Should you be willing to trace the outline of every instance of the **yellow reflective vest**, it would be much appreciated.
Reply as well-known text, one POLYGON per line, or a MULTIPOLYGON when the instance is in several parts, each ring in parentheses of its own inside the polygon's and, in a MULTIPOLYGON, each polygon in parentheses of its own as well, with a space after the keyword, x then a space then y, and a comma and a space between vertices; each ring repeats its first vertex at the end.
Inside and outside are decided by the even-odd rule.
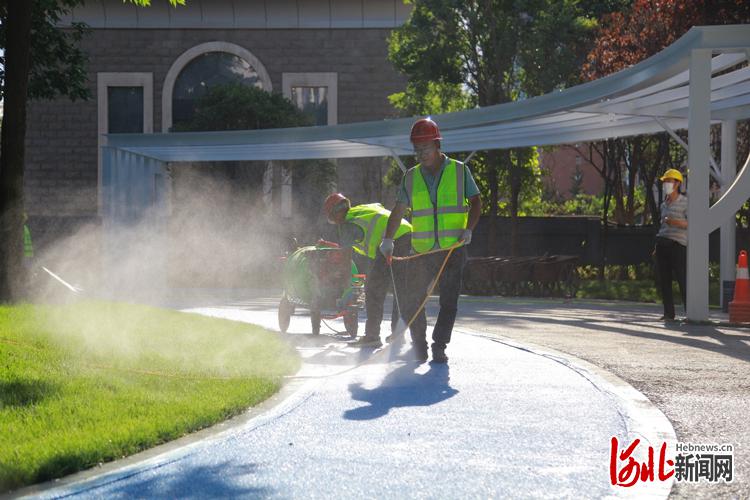
MULTIPOLYGON (((363 237, 353 245, 353 250, 374 260, 377 255, 378 247, 384 235, 390 212, 378 203, 374 203, 355 206, 350 208, 346 215, 345 220, 358 226, 363 230, 363 237)), ((412 231, 412 225, 408 222, 402 219, 401 223, 393 238, 396 239, 412 231)))
POLYGON ((422 174, 422 166, 418 165, 407 172, 405 182, 406 192, 410 194, 412 213, 412 247, 418 253, 422 253, 432 250, 435 246, 436 240, 438 248, 447 248, 458 242, 467 228, 469 205, 465 195, 465 165, 450 158, 443 171, 437 189, 437 206, 433 205, 428 188, 422 174))

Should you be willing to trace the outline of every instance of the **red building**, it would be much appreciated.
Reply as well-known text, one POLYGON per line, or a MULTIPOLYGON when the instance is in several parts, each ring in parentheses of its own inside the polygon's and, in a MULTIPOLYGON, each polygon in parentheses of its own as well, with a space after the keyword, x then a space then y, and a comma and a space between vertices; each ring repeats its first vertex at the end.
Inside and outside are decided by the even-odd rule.
POLYGON ((557 198, 565 200, 569 199, 576 193, 598 195, 603 192, 604 183, 598 170, 602 164, 602 158, 595 152, 591 152, 588 144, 575 144, 546 149, 540 149, 540 166, 547 193, 554 193, 557 198))

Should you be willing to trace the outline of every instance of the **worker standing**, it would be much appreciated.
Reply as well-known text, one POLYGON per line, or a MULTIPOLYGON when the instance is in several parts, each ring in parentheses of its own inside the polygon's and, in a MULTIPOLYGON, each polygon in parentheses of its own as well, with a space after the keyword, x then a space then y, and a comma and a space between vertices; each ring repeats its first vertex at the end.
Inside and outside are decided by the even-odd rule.
MULTIPOLYGON (((402 312, 406 321, 414 317, 428 291, 430 283, 438 274, 447 254, 439 250, 461 245, 452 251, 440 276, 440 309, 432 335, 432 361, 445 364, 448 360, 445 350, 450 340, 456 316, 464 268, 467 258, 466 246, 471 242, 472 232, 479 220, 481 209, 479 190, 467 166, 441 152, 441 134, 437 125, 430 117, 415 121, 409 136, 419 163, 404 174, 397 201, 391 213, 380 250, 387 258, 394 254, 394 238, 406 208, 412 209, 412 247, 417 257, 410 260, 413 266, 409 268, 409 294, 402 312)), ((428 358, 426 335, 426 316, 422 308, 410 327, 415 358, 422 363, 428 358)))
MULTIPOLYGON (((350 200, 340 193, 335 193, 328 196, 324 203, 324 210, 329 222, 337 225, 339 236, 339 245, 343 248, 350 248, 371 260, 371 265, 365 284, 365 304, 367 315, 365 334, 355 344, 364 347, 381 347, 380 328, 383 315, 384 303, 387 291, 391 284, 391 276, 384 255, 378 251, 378 246, 382 240, 389 220, 390 212, 378 203, 351 206, 350 200)), ((411 245, 410 237, 412 229, 411 224, 402 218, 397 224, 394 235, 394 255, 399 256, 408 255, 411 245)), ((401 263, 397 263, 394 277, 398 276, 395 293, 405 290, 406 272, 400 272, 401 263)), ((397 308, 393 309, 392 326, 397 319, 397 308)))
POLYGON ((654 254, 656 258, 658 275, 662 298, 664 315, 662 319, 669 322, 675 320, 675 312, 672 285, 673 277, 678 283, 683 305, 686 309, 686 259, 688 239, 687 234, 688 221, 687 216, 687 210, 688 200, 686 195, 680 193, 680 187, 683 181, 683 177, 680 171, 675 169, 668 169, 660 179, 665 196, 664 200, 661 206, 661 223, 656 238, 654 254))

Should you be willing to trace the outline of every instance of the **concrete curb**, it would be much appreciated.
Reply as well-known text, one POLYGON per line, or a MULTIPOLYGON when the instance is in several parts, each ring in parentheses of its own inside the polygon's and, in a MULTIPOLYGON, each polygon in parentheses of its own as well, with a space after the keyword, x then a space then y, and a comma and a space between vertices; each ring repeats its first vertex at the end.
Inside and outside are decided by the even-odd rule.
POLYGON ((314 380, 309 381, 291 380, 283 384, 279 392, 256 406, 249 408, 246 412, 212 426, 121 459, 101 464, 98 466, 57 479, 25 487, 0 496, 0 499, 21 498, 44 496, 46 492, 55 489, 55 498, 83 493, 100 485, 119 481, 142 471, 144 467, 157 468, 165 464, 170 463, 192 454, 198 445, 208 442, 222 439, 228 434, 240 429, 251 430, 285 414, 302 404, 312 391, 311 386, 316 385, 314 380))

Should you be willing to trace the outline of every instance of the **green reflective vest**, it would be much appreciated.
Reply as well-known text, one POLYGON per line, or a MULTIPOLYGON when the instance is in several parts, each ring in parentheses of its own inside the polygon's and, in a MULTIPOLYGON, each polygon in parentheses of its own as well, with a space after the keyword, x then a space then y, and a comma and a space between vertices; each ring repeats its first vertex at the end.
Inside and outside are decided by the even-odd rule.
POLYGON ((437 240, 438 248, 447 248, 459 241, 468 225, 468 201, 465 196, 465 167, 463 163, 450 159, 441 176, 437 189, 437 206, 433 205, 427 185, 423 178, 421 164, 406 172, 405 186, 407 193, 410 193, 411 199, 413 233, 412 234, 412 246, 417 253, 422 253, 432 250, 437 240))
MULTIPOLYGON (((390 212, 378 203, 374 203, 355 206, 350 208, 346 215, 345 220, 358 226, 363 230, 363 235, 362 239, 355 242, 353 249, 357 252, 373 260, 377 255, 378 247, 384 235, 390 212)), ((394 236, 394 240, 412 231, 412 225, 408 222, 402 219, 401 223, 394 236)))
POLYGON ((34 256, 34 252, 33 247, 30 230, 26 224, 24 224, 23 229, 24 257, 28 258, 32 258, 34 256))

